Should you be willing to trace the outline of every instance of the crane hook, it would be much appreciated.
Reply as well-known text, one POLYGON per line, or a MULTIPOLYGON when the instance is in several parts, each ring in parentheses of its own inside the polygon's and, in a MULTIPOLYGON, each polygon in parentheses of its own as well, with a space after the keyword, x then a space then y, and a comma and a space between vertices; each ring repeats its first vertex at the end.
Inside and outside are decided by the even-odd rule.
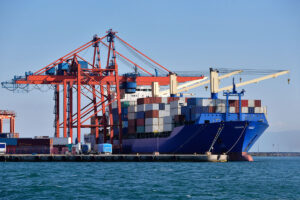
POLYGON ((242 82, 242 78, 240 77, 239 81, 240 79, 240 82, 242 82))
POLYGON ((290 84, 290 80, 292 79, 288 78, 288 84, 290 84))
POLYGON ((205 86, 206 92, 208 88, 208 87, 209 86, 205 86))

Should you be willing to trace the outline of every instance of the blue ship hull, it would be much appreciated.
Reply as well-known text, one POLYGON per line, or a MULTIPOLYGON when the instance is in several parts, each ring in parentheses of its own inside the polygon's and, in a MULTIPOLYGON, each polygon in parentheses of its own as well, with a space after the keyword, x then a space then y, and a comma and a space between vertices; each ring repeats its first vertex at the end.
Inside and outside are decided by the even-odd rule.
POLYGON ((216 154, 225 153, 235 153, 248 152, 253 145, 266 129, 268 126, 268 122, 254 121, 231 121, 227 122, 220 122, 205 124, 199 124, 185 125, 174 128, 174 129, 169 137, 164 138, 156 137, 158 138, 128 139, 123 139, 123 153, 152 153, 154 152, 167 153, 188 154, 197 153, 203 154, 209 151, 216 154))

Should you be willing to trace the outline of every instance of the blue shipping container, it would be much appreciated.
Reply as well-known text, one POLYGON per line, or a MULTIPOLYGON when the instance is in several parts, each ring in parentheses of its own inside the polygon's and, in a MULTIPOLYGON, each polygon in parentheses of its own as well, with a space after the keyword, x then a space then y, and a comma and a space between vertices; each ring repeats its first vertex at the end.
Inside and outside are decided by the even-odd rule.
POLYGON ((59 71, 63 70, 64 71, 68 71, 69 69, 69 64, 67 63, 62 63, 58 64, 58 69, 59 71))
POLYGON ((48 69, 47 67, 46 71, 46 75, 54 75, 55 73, 55 67, 48 69))
POLYGON ((137 119, 144 119, 145 117, 145 112, 144 111, 140 111, 139 113, 138 111, 136 115, 137 119))
POLYGON ((125 93, 131 94, 136 92, 136 89, 134 89, 126 88, 125 91, 125 93))
POLYGON ((193 106, 200 105, 202 101, 202 99, 207 99, 205 98, 191 98, 187 99, 187 105, 189 106, 193 106))
POLYGON ((160 103, 159 106, 159 110, 165 110, 165 104, 164 103, 160 103))
POLYGON ((88 63, 85 61, 78 61, 78 63, 79 63, 81 68, 86 69, 88 68, 88 63))
POLYGON ((98 149, 97 147, 98 153, 112 153, 112 144, 106 143, 101 143, 103 144, 98 144, 98 149))
POLYGON ((254 113, 255 110, 254 107, 248 107, 248 113, 254 113))
POLYGON ((6 143, 7 146, 17 146, 17 140, 19 139, 15 138, 0 138, 0 143, 6 143))

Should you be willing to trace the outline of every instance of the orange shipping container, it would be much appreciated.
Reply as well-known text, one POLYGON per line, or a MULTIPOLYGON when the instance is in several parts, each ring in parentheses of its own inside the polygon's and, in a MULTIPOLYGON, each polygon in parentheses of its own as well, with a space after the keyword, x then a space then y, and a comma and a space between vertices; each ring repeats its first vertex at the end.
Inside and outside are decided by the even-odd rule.
POLYGON ((159 110, 149 110, 151 111, 146 111, 145 113, 145 117, 148 118, 158 118, 159 116, 159 110))

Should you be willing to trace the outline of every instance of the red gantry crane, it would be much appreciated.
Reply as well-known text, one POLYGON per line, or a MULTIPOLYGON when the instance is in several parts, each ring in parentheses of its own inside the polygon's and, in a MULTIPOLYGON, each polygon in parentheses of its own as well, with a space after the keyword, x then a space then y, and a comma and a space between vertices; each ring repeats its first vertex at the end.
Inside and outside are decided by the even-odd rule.
POLYGON ((31 85, 52 85, 55 89, 55 137, 61 137, 60 128, 62 128, 63 137, 71 137, 73 143, 73 129, 77 128, 77 143, 81 142, 81 128, 96 128, 95 135, 98 142, 99 128, 103 127, 104 141, 106 143, 106 137, 109 133, 110 143, 113 144, 114 133, 112 126, 118 126, 119 130, 119 143, 114 147, 122 148, 122 129, 120 88, 127 88, 127 93, 134 93, 136 85, 154 85, 165 86, 170 85, 170 93, 172 96, 172 82, 181 83, 191 81, 202 80, 205 76, 195 74, 191 76, 181 76, 177 75, 144 54, 122 39, 116 33, 110 29, 103 37, 94 36, 92 40, 42 68, 34 73, 25 73, 26 77, 15 76, 12 82, 3 82, 2 86, 8 89, 11 85, 15 89, 22 86, 23 87, 31 85), (151 73, 143 67, 117 51, 115 44, 116 39, 138 56, 142 57, 147 61, 151 68, 155 70, 155 73, 151 73), (122 75, 119 74, 119 66, 116 58, 126 62, 134 68, 135 73, 129 73, 122 75), (118 124, 113 124, 112 107, 112 102, 117 102, 118 118, 118 124), (93 55, 91 60, 87 59, 85 55, 80 54, 88 48, 92 48, 93 55), (101 61, 104 53, 100 52, 100 44, 108 49, 106 56, 107 56, 103 63, 101 61), (63 87, 62 103, 63 101, 63 108, 62 112, 60 110, 60 87, 63 87), (76 97, 77 112, 73 112, 74 97, 73 92, 77 92, 76 97), (90 102, 82 106, 82 100, 83 96, 90 102), (94 124, 89 123, 92 116, 95 120, 94 124), (159 71, 164 75, 157 75, 159 71), (60 114, 62 113, 62 120, 60 114))
POLYGON ((9 119, 10 121, 10 132, 8 133, 13 134, 13 138, 14 137, 18 137, 16 133, 15 133, 15 119, 16 115, 14 111, 4 110, 0 110, 0 134, 1 134, 5 133, 3 131, 3 122, 5 119, 9 119), (14 135, 16 134, 16 136, 14 135))

